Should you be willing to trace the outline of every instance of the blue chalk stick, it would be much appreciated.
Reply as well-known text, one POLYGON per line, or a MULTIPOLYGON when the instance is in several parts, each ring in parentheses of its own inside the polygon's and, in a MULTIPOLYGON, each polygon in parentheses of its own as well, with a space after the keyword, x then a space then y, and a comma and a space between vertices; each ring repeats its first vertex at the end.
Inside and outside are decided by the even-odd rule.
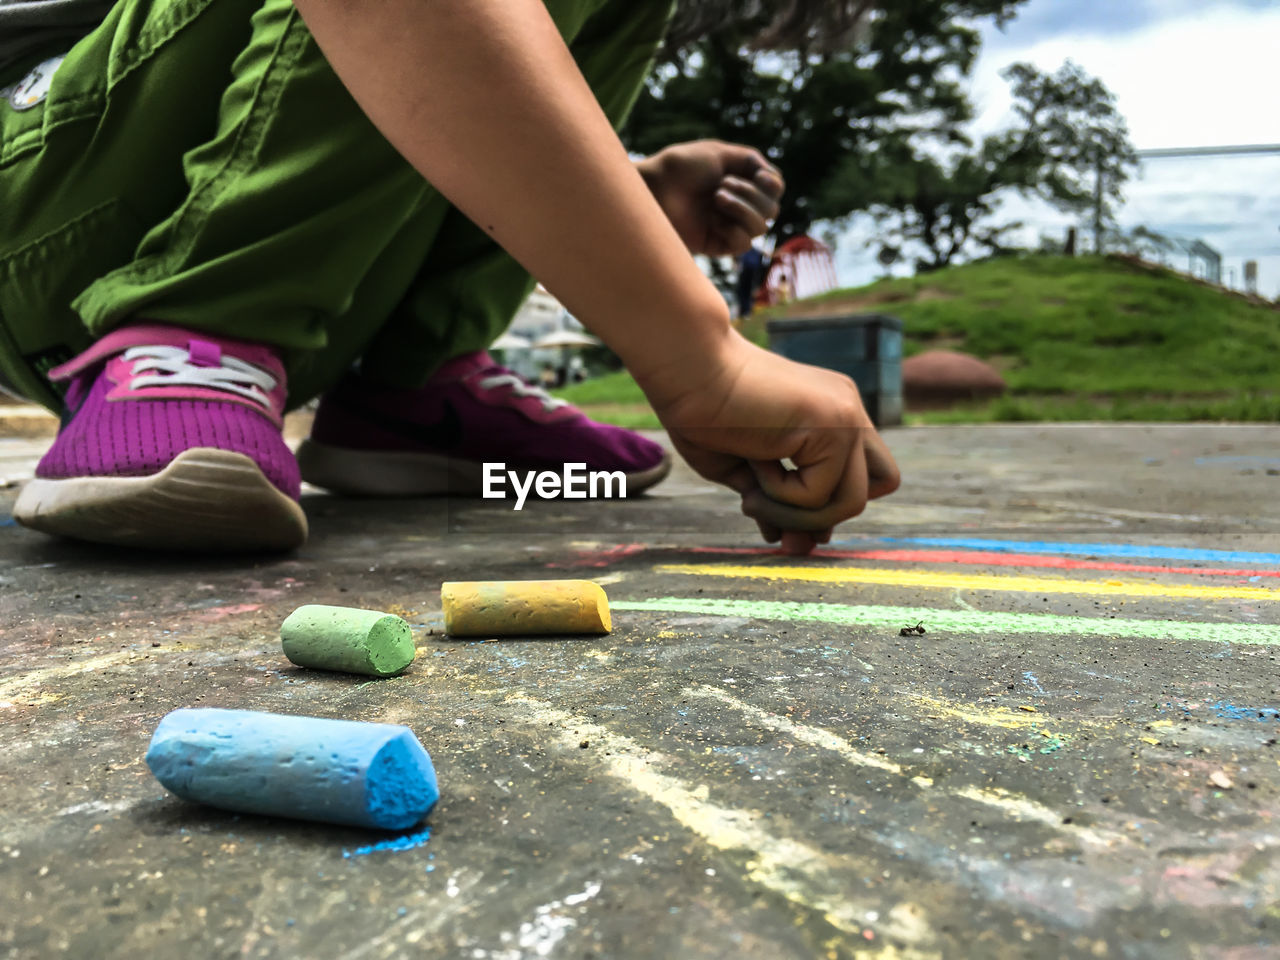
POLYGON ((290 716, 260 712, 206 708, 175 710, 164 717, 156 729, 146 755, 146 763, 163 786, 184 799, 236 811, 357 826, 400 830, 413 826, 424 818, 440 796, 431 758, 407 726, 290 716))

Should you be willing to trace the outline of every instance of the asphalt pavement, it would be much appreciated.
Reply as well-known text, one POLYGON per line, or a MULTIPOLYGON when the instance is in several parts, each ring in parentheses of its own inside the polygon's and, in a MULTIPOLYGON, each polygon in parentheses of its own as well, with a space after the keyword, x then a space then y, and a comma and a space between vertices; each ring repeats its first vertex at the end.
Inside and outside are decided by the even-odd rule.
POLYGON ((307 492, 312 540, 294 555, 211 559, 155 556, 52 540, 14 525, 8 509, 46 441, 35 428, 0 442, 0 958, 22 958, 620 958, 1193 958, 1245 960, 1280 957, 1280 683, 1280 428, 1269 426, 1020 425, 897 429, 887 434, 906 478, 901 491, 842 528, 824 554, 790 559, 765 548, 732 497, 680 468, 649 496, 626 502, 529 502, 345 500, 307 492), (214 705, 410 725, 434 758, 443 797, 424 825, 403 836, 230 814, 174 799, 151 776, 142 760, 152 729, 168 710, 214 705), (439 591, 442 580, 590 577, 606 587, 615 624, 608 637, 457 641, 442 634, 439 591), (331 603, 397 612, 414 627, 418 656, 405 675, 387 681, 301 669, 281 656, 278 625, 301 603, 331 603))

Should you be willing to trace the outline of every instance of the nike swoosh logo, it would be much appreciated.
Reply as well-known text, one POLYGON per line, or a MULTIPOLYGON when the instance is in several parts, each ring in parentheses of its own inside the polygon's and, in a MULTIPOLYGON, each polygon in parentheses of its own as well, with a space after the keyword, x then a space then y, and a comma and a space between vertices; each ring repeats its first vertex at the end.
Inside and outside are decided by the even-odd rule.
POLYGON ((456 447, 461 443, 463 436, 462 419, 451 402, 443 401, 444 415, 441 420, 431 423, 420 423, 395 417, 359 404, 348 404, 349 410, 384 430, 423 446, 446 450, 456 447))

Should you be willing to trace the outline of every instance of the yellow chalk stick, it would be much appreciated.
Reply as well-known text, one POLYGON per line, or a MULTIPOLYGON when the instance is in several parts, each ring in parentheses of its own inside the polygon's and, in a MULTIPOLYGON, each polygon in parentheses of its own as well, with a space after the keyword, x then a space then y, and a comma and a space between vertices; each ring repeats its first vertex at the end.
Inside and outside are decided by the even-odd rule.
POLYGON ((558 634, 607 633, 611 631, 611 620, 606 593, 598 584, 583 580, 544 580, 540 581, 495 581, 449 582, 442 584, 442 601, 446 633, 455 636, 508 636, 558 634))

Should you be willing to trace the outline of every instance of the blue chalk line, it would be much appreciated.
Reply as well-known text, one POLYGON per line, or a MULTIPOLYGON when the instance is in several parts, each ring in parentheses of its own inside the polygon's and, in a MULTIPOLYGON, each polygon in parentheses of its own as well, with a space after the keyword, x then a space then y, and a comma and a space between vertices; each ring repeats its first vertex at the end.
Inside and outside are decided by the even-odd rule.
POLYGON ((401 852, 422 847, 430 840, 431 832, 429 827, 419 832, 383 841, 370 845, 360 847, 352 851, 343 849, 343 857, 348 859, 354 856, 362 856, 380 852, 401 852))
POLYGON ((1205 705, 1219 717, 1232 720, 1249 720, 1257 722, 1273 722, 1280 721, 1280 709, 1269 707, 1254 708, 1241 706, 1224 701, 1205 705))
POLYGON ((1280 457, 1271 457, 1251 455, 1234 455, 1232 456, 1204 456, 1196 458, 1195 465, 1234 464, 1253 464, 1267 466, 1280 466, 1280 457))
MULTIPOLYGON (((1280 553, 1202 549, 1133 544, 1023 541, 975 538, 917 537, 876 537, 877 542, 1013 553, 1029 553, 1122 558, 1152 558, 1209 563, 1223 563, 1280 565, 1280 553)), ((835 546, 866 547, 868 540, 832 541, 835 546)))

